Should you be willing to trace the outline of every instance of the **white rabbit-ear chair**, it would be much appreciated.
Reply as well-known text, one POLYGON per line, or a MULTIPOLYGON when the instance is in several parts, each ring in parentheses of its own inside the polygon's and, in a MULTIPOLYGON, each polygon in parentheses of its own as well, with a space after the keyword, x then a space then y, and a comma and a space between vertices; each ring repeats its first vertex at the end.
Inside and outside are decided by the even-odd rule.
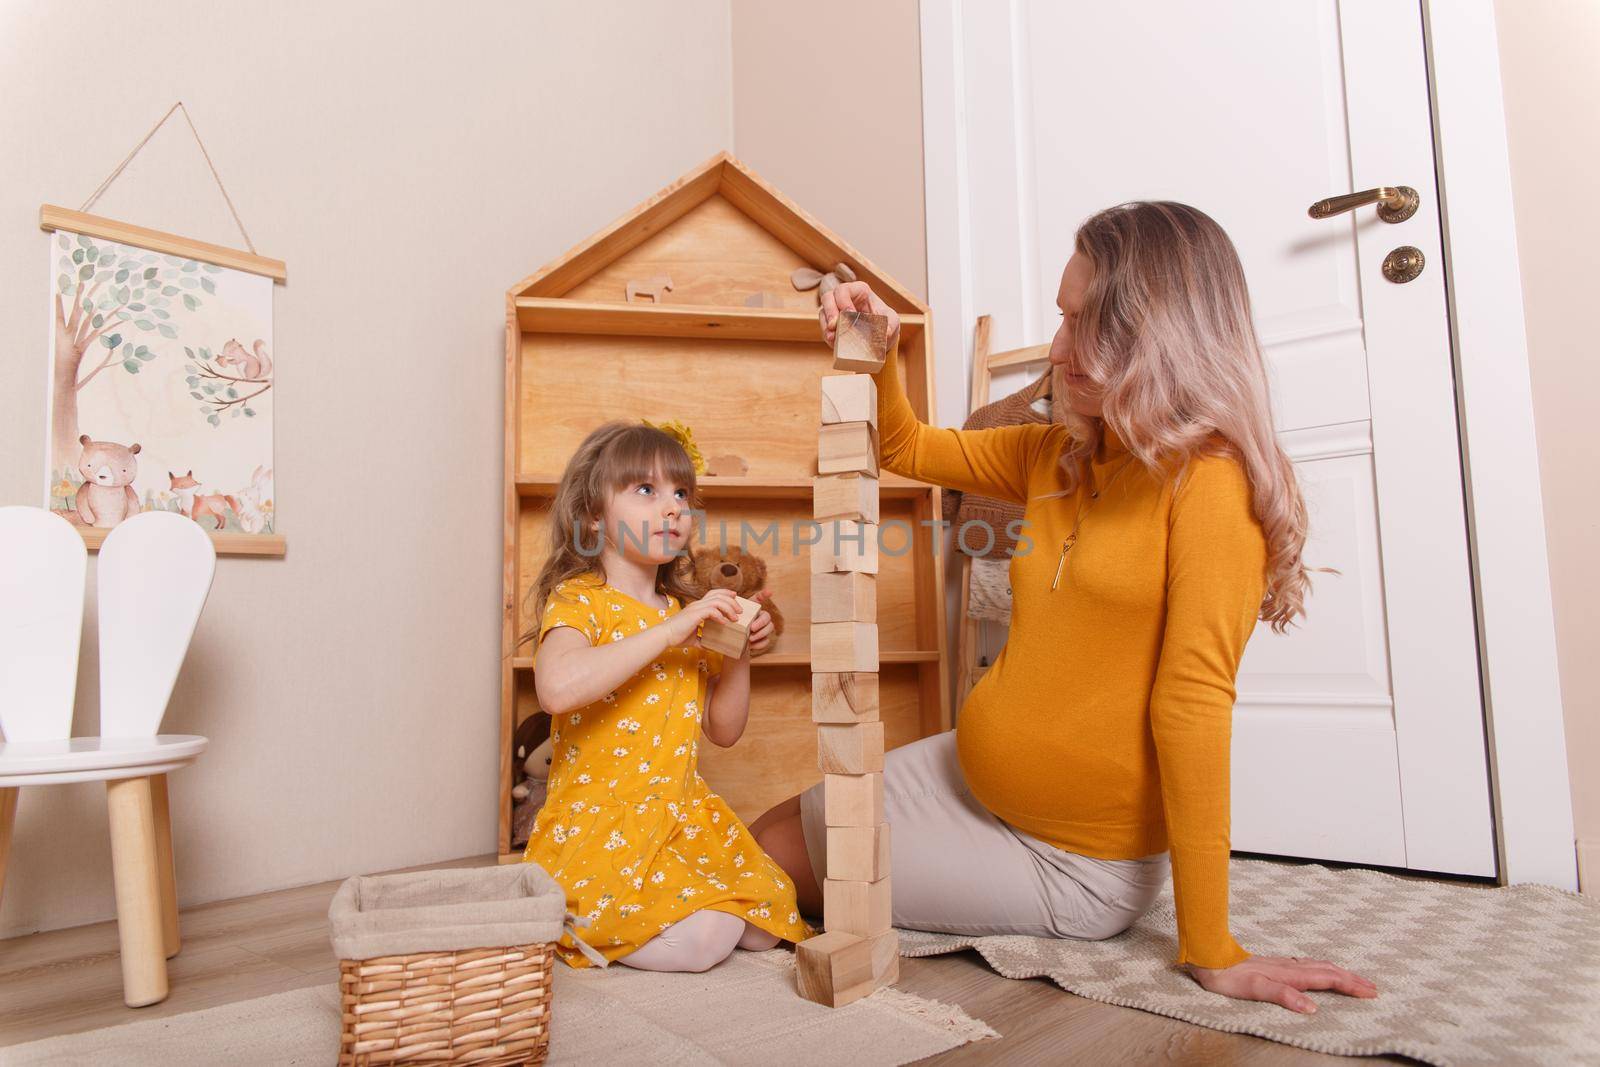
POLYGON ((157 733, 213 579, 216 556, 210 539, 189 517, 162 511, 141 512, 114 526, 100 549, 97 578, 101 731, 98 737, 71 737, 88 556, 81 535, 61 516, 33 506, 0 507, 0 731, 0 888, 3 892, 16 810, 21 788, 84 781, 106 781, 125 1004, 134 1007, 161 1002, 168 994, 166 962, 180 947, 167 782, 167 773, 193 763, 208 746, 205 736, 157 733))

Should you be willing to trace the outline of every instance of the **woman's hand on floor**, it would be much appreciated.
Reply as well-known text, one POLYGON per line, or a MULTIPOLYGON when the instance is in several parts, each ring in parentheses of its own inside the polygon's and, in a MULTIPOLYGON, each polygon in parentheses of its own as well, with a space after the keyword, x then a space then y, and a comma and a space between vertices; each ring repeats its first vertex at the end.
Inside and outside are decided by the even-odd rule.
POLYGON ((1228 968, 1214 969, 1188 965, 1188 969, 1202 987, 1209 991, 1239 999, 1272 1002, 1302 1013, 1316 1012, 1316 1005, 1303 991, 1331 989, 1349 996, 1372 998, 1378 995, 1376 985, 1369 980, 1326 961, 1299 957, 1253 956, 1228 968))
POLYGON ((819 319, 823 328, 824 340, 830 345, 834 344, 836 319, 840 310, 847 309, 885 316, 887 320, 886 347, 893 348, 900 325, 898 314, 876 295, 865 281, 842 282, 820 298, 819 319))

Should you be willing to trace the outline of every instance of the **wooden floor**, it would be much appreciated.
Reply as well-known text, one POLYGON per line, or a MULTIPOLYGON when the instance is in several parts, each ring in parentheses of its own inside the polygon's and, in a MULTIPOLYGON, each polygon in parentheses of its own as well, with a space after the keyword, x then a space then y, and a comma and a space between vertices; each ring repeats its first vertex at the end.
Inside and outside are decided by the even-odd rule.
MULTIPOLYGON (((183 950, 168 963, 172 992, 161 1004, 133 1010, 123 1006, 115 924, 109 922, 0 940, 0 1046, 144 1019, 173 1015, 306 986, 337 982, 338 968, 328 940, 326 913, 338 881, 192 907, 182 912, 183 950)), ((1008 980, 992 972, 974 951, 901 961, 900 989, 946 1003, 954 1003, 1000 1032, 1003 1037, 971 1044, 922 1062, 932 1064, 1008 1063, 1229 1064, 1293 1065, 1336 1062, 1345 1058, 1307 1052, 1260 1038, 1227 1034, 1140 1011, 1103 1004, 1067 993, 1046 979, 1008 980)), ((440 868, 494 863, 492 855, 431 865, 440 868)), ((1404 1057, 1360 1057, 1362 1063, 1412 1063, 1404 1057)))

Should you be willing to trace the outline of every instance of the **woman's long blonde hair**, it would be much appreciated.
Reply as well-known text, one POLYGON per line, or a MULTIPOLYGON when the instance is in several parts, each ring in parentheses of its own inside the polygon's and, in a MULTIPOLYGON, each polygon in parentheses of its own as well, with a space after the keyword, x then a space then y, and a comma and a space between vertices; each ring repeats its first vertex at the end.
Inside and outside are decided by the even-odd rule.
MULTIPOLYGON (((1102 394, 1102 416, 1137 460, 1153 470, 1177 470, 1179 479, 1191 457, 1211 453, 1231 453, 1242 462, 1252 488, 1253 511, 1263 530, 1267 548, 1265 593, 1258 616, 1280 634, 1303 611, 1310 578, 1301 558, 1308 527, 1306 507, 1292 463, 1275 439, 1265 361, 1255 330, 1243 268, 1231 240, 1213 219, 1193 207, 1171 201, 1136 201, 1106 209, 1085 220, 1076 233, 1075 248, 1094 268, 1074 337, 1077 372, 1093 381, 1102 394)), ((1073 440, 1061 457, 1070 493, 1081 483, 1101 438, 1099 423, 1069 410, 1059 376, 1052 390, 1055 420, 1068 424, 1073 440)))
MULTIPOLYGON (((693 462, 681 442, 665 431, 646 424, 612 421, 598 427, 583 440, 566 465, 548 510, 548 553, 537 578, 527 594, 529 628, 519 636, 518 646, 537 637, 550 592, 562 581, 592 570, 602 582, 608 581, 600 553, 608 495, 640 481, 656 481, 658 477, 688 489, 692 508, 701 508, 693 462), (590 531, 589 523, 601 521, 601 532, 590 531)), ((658 593, 675 595, 682 604, 698 596, 685 582, 692 572, 687 551, 658 567, 656 586, 658 593)))

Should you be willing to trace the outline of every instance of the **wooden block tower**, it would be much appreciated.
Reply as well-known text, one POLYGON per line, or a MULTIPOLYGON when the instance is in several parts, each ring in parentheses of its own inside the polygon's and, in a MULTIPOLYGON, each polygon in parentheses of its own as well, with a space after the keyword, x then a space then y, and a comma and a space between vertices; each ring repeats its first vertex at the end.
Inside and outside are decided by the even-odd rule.
POLYGON ((821 539, 812 547, 811 652, 813 722, 817 724, 819 765, 825 776, 826 874, 823 888, 825 933, 797 946, 797 986, 802 997, 838 1008, 898 979, 898 943, 891 919, 889 827, 885 819, 883 786, 884 732, 880 717, 876 579, 878 571, 879 481, 876 383, 868 372, 880 371, 886 357, 887 317, 841 310, 836 325, 834 369, 849 372, 822 378, 817 474, 814 480, 814 518, 821 527, 821 539))

